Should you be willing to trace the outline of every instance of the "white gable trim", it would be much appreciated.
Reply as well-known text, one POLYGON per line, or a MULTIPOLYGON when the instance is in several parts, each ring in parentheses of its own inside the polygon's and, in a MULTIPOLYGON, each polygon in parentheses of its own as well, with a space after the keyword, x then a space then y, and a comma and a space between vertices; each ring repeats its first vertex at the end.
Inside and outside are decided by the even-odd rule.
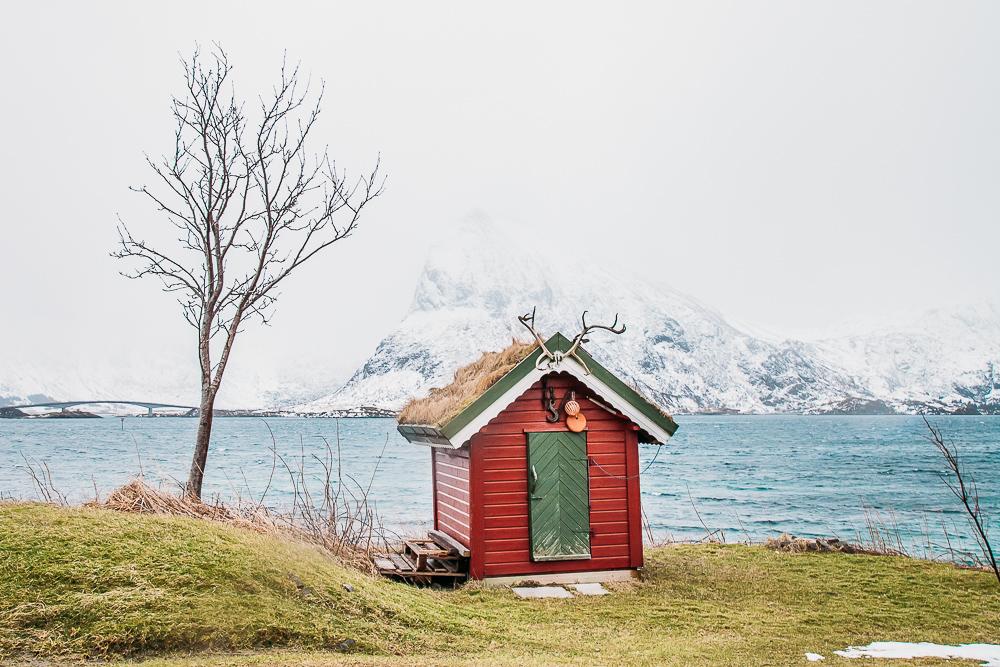
POLYGON ((543 376, 553 372, 566 372, 588 387, 659 442, 664 444, 671 437, 669 433, 654 423, 607 385, 592 374, 588 374, 582 365, 572 357, 565 357, 559 365, 541 369, 533 369, 458 432, 450 441, 453 448, 458 448, 464 445, 481 429, 504 410, 543 376))

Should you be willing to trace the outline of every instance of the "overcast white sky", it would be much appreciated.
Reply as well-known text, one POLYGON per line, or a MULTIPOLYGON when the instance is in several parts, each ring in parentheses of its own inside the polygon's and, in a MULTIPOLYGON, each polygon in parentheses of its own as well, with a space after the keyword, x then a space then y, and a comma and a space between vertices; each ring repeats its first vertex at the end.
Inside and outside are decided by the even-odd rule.
POLYGON ((388 192, 368 214, 358 235, 303 270, 285 290, 272 327, 243 341, 235 362, 320 367, 347 374, 405 314, 427 245, 473 208, 512 222, 518 235, 538 227, 559 233, 570 252, 601 252, 602 262, 628 264, 710 304, 731 318, 790 333, 831 329, 847 318, 876 321, 888 311, 1000 296, 995 270, 1000 233, 1000 2, 828 2, 544 3, 172 2, 16 3, 6 7, 0 33, 3 221, 0 230, 0 359, 34 354, 65 362, 85 354, 141 355, 191 347, 190 333, 156 284, 124 281, 107 254, 114 244, 116 212, 138 226, 152 213, 127 186, 150 181, 142 157, 171 147, 169 97, 182 84, 177 55, 217 40, 229 51, 238 88, 250 97, 273 81, 284 49, 329 86, 325 114, 316 132, 343 166, 368 167, 380 151, 390 179, 388 192))

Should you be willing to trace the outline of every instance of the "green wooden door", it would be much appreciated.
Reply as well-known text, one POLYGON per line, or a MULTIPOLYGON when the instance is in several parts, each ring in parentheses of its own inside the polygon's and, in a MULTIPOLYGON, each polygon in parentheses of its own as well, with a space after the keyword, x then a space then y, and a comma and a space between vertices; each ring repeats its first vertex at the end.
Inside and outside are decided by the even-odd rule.
POLYGON ((590 559, 590 521, 588 465, 586 433, 558 432, 528 433, 528 469, 529 515, 532 559, 537 561, 590 559))

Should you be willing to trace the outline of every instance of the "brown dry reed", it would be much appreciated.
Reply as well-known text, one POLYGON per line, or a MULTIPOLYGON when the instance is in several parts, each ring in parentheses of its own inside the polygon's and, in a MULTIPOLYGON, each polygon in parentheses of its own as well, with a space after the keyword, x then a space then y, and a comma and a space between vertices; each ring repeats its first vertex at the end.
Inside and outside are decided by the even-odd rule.
POLYGON ((426 397, 410 401, 401 412, 397 421, 402 424, 416 424, 440 427, 446 424, 476 399, 491 388, 494 384, 537 349, 537 343, 525 343, 513 340, 509 346, 501 351, 484 353, 478 360, 457 370, 452 383, 445 387, 432 389, 426 397))

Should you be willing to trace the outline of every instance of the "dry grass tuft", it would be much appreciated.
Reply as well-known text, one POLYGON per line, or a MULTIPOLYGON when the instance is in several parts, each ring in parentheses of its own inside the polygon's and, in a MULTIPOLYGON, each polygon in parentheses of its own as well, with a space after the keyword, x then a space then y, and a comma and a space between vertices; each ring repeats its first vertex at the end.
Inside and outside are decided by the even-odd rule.
POLYGON ((153 514, 205 519, 252 529, 261 532, 272 532, 275 528, 275 522, 263 508, 231 508, 219 502, 207 503, 187 495, 176 495, 151 487, 141 479, 135 479, 112 492, 104 501, 92 501, 88 506, 101 507, 117 511, 140 514, 153 514))
POLYGON ((478 360, 457 370, 452 383, 446 387, 432 389, 427 397, 413 400, 404 407, 398 418, 399 423, 429 425, 439 427, 444 425, 485 392, 519 363, 537 349, 537 343, 524 343, 513 340, 511 345, 501 351, 484 353, 478 360))
POLYGON ((88 502, 85 506, 112 510, 125 513, 182 517, 211 521, 287 540, 315 545, 339 558, 341 562, 363 572, 374 573, 370 556, 387 542, 377 531, 381 529, 380 521, 367 504, 367 499, 355 502, 342 498, 334 499, 327 495, 322 503, 313 503, 308 491, 297 492, 293 508, 287 512, 272 511, 260 503, 238 501, 231 506, 218 501, 207 503, 182 493, 177 495, 149 486, 141 479, 135 479, 112 492, 105 500, 88 502))
POLYGON ((892 555, 887 552, 882 552, 845 542, 837 538, 819 538, 815 539, 807 538, 799 538, 783 532, 778 538, 768 538, 764 545, 767 549, 796 553, 816 552, 821 553, 833 552, 851 554, 884 555, 892 555))

